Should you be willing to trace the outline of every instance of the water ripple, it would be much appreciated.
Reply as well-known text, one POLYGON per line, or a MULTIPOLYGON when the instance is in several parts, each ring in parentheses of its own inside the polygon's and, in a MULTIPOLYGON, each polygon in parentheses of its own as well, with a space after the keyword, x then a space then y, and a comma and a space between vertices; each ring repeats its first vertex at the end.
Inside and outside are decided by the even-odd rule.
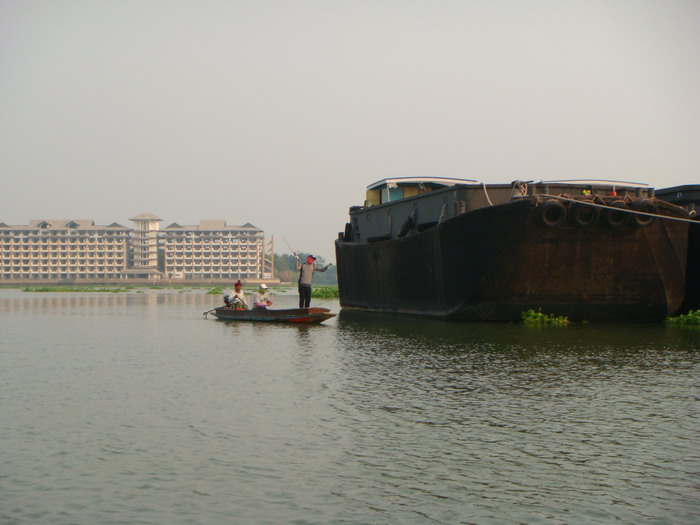
POLYGON ((214 297, 198 294, 89 298, 73 297, 67 302, 0 291, 0 328, 4 334, 0 362, 3 431, 0 440, 0 523, 213 523, 678 523, 700 522, 700 468, 698 412, 700 345, 697 334, 654 325, 576 326, 561 330, 530 330, 517 325, 474 325, 377 316, 343 315, 321 327, 285 327, 232 324, 200 319, 214 297))

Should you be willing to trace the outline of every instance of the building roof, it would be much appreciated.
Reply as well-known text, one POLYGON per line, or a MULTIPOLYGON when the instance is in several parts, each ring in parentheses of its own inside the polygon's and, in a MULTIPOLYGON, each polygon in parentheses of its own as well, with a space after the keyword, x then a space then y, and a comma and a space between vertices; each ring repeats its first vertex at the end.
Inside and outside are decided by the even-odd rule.
POLYGON ((145 212, 139 214, 134 217, 129 219, 129 220, 133 221, 148 220, 161 221, 163 220, 159 218, 153 214, 151 213, 145 212))
POLYGON ((201 220, 199 226, 199 230, 221 230, 225 229, 227 225, 225 220, 201 220))
POLYGON ((94 220, 88 220, 58 219, 53 219, 49 220, 29 220, 28 229, 47 229, 52 230, 75 229, 89 229, 95 227, 94 220))
MULTIPOLYGON (((29 221, 29 225, 9 225, 4 222, 0 222, 0 228, 14 230, 43 230, 54 231, 71 230, 84 231, 88 230, 131 231, 133 229, 114 222, 108 225, 96 225, 93 220, 65 219, 35 219, 29 221)), ((262 233, 261 229, 249 223, 242 225, 227 225, 226 220, 203 220, 197 225, 184 225, 174 222, 159 231, 234 231, 262 233)), ((162 220, 151 214, 141 214, 130 220, 162 220)))
POLYGON ((245 231, 262 232, 262 230, 251 224, 247 223, 241 226, 235 225, 227 225, 226 220, 201 220, 199 225, 181 225, 177 223, 173 223, 159 231, 241 231, 245 231))
POLYGON ((75 230, 79 231, 110 230, 130 231, 131 229, 113 222, 110 226, 96 225, 93 220, 65 219, 36 219, 29 221, 28 225, 8 225, 4 223, 0 223, 0 227, 16 230, 45 230, 52 231, 75 230))

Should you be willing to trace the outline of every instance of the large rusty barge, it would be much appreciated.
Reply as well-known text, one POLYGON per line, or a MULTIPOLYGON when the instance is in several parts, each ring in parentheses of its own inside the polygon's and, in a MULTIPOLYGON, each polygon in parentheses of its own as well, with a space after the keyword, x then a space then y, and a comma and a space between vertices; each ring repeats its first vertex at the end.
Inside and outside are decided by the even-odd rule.
POLYGON ((660 320, 677 312, 684 300, 688 235, 687 210, 656 198, 653 189, 644 184, 609 181, 588 181, 514 182, 510 184, 485 184, 458 179, 436 178, 398 178, 382 180, 368 187, 365 205, 350 207, 350 220, 335 242, 341 306, 347 309, 401 313, 459 320, 516 321, 530 308, 554 315, 564 315, 573 320, 618 320, 641 321, 660 320))

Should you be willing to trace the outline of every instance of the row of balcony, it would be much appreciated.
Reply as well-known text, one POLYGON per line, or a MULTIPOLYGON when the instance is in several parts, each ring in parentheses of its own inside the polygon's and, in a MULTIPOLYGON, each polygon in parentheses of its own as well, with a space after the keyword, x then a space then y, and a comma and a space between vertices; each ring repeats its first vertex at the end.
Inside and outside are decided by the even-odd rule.
MULTIPOLYGON (((15 250, 47 250, 52 251, 67 250, 76 251, 74 250, 93 251, 99 250, 136 251, 155 251, 156 245, 133 244, 129 245, 125 243, 40 243, 0 243, 0 250, 4 251, 15 250)), ((213 250, 226 252, 249 251, 259 251, 261 247, 254 245, 236 245, 216 244, 210 245, 195 244, 191 245, 169 245, 164 248, 167 252, 190 251, 194 250, 209 251, 213 250)))
POLYGON ((167 246, 172 245, 182 245, 195 243, 210 244, 214 243, 229 244, 242 244, 255 245, 262 244, 264 240, 256 240, 252 241, 236 239, 237 238, 227 239, 209 239, 194 238, 190 239, 167 239, 162 243, 167 246))
POLYGON ((91 273, 108 271, 109 272, 118 272, 124 269, 123 267, 114 267, 110 266, 100 267, 90 267, 86 268, 82 267, 72 267, 68 266, 51 268, 47 267, 36 268, 24 266, 25 267, 16 267, 18 266, 11 267, 5 266, 3 269, 3 274, 7 274, 28 273, 33 274, 42 273, 73 272, 84 272, 91 273))
POLYGON ((165 257, 169 259, 178 258, 186 258, 190 259, 194 257, 198 258, 202 257, 207 258, 223 258, 227 259, 250 258, 258 258, 258 252, 254 252, 249 252, 170 252, 165 254, 165 257))
MULTIPOLYGON (((31 260, 48 259, 54 260, 61 259, 86 259, 90 260, 103 259, 125 258, 127 254, 122 251, 84 252, 85 251, 73 252, 46 252, 13 251, 9 252, 0 252, 0 259, 33 259, 31 260)), ((166 255, 165 260, 184 260, 189 261, 201 259, 226 261, 257 260, 262 259, 255 253, 242 253, 238 254, 222 253, 215 252, 211 253, 194 252, 192 253, 171 253, 166 255)), ((157 260, 157 255, 150 253, 135 253, 132 258, 142 260, 157 260)))
POLYGON ((261 272, 200 272, 196 273, 186 273, 182 274, 185 279, 228 279, 232 280, 239 279, 246 279, 250 278, 253 279, 261 277, 261 272))
POLYGON ((54 234, 50 235, 24 235, 20 234, 16 235, 0 234, 0 241, 11 242, 83 242, 112 241, 126 242, 130 239, 129 235, 118 235, 113 234, 107 235, 102 235, 72 234, 67 236, 54 234))
POLYGON ((24 251, 16 250, 10 251, 8 250, 0 252, 0 257, 45 257, 43 258, 49 257, 53 258, 58 257, 88 257, 92 258, 97 257, 105 257, 124 256, 126 251, 120 250, 84 251, 86 250, 72 251, 60 251, 34 250, 24 251))
POLYGON ((40 246, 45 247, 77 247, 82 246, 91 247, 96 245, 121 247, 126 249, 129 243, 125 242, 104 242, 100 241, 70 242, 50 242, 34 240, 25 242, 14 240, 16 241, 10 241, 0 242, 0 246, 5 248, 21 246, 32 247, 40 246))
POLYGON ((219 272, 229 272, 252 271, 256 271, 260 269, 256 266, 252 266, 244 267, 246 266, 232 267, 220 267, 214 266, 210 267, 204 266, 198 267, 176 266, 165 266, 165 272, 182 272, 186 273, 191 272, 197 272, 197 273, 210 271, 219 272))
POLYGON ((177 240, 182 238, 211 239, 231 238, 238 239, 260 239, 264 238, 264 233, 247 233, 232 231, 199 232, 188 231, 178 232, 170 232, 159 231, 159 236, 164 238, 177 240))
POLYGON ((195 232, 164 232, 156 230, 142 230, 122 231, 100 232, 84 230, 65 230, 9 231, 0 232, 0 239, 9 238, 50 238, 136 238, 151 237, 170 242, 179 242, 192 240, 201 241, 224 240, 239 240, 243 242, 258 242, 264 240, 264 234, 244 234, 233 232, 201 233, 195 232))
POLYGON ((261 262, 256 259, 238 259, 234 260, 228 259, 208 259, 205 258, 201 259, 165 259, 165 266, 175 264, 181 266, 191 266, 195 264, 217 264, 223 266, 232 266, 245 265, 249 266, 252 264, 258 264, 261 262))
POLYGON ((31 273, 27 272, 21 273, 16 273, 4 275, 0 275, 0 277, 7 280, 20 279, 50 279, 54 280, 59 279, 123 279, 124 275, 119 271, 86 273, 87 272, 73 272, 64 271, 60 272, 53 272, 31 273))
POLYGON ((128 259, 122 254, 117 254, 113 256, 106 257, 102 256, 98 257, 72 254, 69 256, 31 256, 15 254, 11 255, 6 255, 0 257, 0 261, 8 262, 11 261, 15 262, 20 260, 26 263, 37 264, 52 264, 67 261, 81 261, 89 263, 102 263, 100 264, 111 263, 114 261, 122 261, 128 259))

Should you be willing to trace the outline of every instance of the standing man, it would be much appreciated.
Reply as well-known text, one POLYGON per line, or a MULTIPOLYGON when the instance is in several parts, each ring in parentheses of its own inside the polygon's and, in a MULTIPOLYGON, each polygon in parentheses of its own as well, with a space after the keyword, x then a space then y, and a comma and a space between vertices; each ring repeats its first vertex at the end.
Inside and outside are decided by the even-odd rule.
POLYGON ((324 268, 317 267, 315 263, 316 259, 313 255, 309 255, 305 263, 300 263, 298 256, 296 256, 296 269, 300 271, 298 284, 299 296, 299 308, 308 308, 310 305, 313 275, 315 271, 324 272, 332 265, 328 263, 324 268))

